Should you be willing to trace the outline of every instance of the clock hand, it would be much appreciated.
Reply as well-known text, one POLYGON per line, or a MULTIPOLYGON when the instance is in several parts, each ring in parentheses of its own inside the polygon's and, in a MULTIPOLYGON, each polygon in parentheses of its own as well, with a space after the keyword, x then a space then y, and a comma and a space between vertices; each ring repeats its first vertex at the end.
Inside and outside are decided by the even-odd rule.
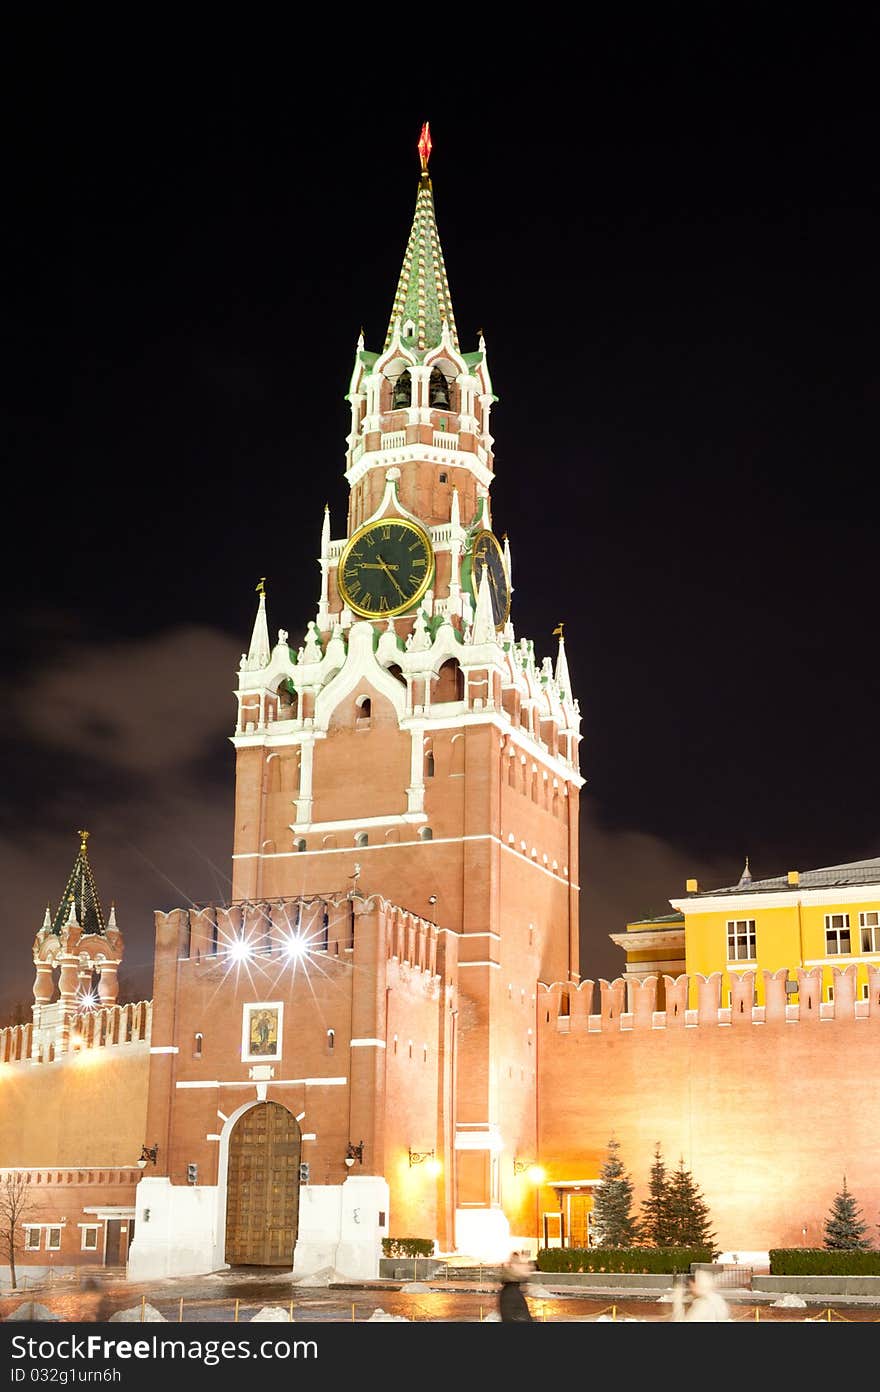
POLYGON ((381 556, 377 556, 378 565, 382 568, 394 586, 401 598, 405 601, 407 597, 395 578, 391 573, 388 566, 383 560, 381 556))
POLYGON ((360 569, 382 569, 388 571, 399 570, 398 564, 380 562, 376 563, 364 562, 360 562, 360 569))

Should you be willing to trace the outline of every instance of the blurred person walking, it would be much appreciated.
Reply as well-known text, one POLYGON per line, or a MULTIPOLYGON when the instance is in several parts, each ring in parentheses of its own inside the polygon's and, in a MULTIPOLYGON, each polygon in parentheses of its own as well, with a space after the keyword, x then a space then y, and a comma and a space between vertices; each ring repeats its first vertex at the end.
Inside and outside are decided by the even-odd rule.
POLYGON ((686 1287, 676 1284, 673 1288, 673 1312, 672 1317, 674 1321, 724 1321, 730 1319, 729 1305, 717 1289, 711 1273, 699 1269, 687 1279, 686 1287))
POLYGON ((530 1270, 530 1264, 523 1254, 515 1251, 511 1253, 501 1272, 501 1285, 499 1295, 499 1313, 502 1322, 515 1321, 532 1321, 532 1316, 522 1287, 530 1270))

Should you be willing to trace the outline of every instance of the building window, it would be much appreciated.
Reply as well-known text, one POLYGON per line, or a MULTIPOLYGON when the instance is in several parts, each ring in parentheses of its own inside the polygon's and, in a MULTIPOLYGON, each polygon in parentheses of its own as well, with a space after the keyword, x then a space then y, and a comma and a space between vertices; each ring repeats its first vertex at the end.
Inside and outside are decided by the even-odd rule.
POLYGON ((61 1227, 49 1227, 47 1230, 47 1250, 52 1251, 60 1250, 61 1244, 61 1227))
POLYGON ((28 1227, 25 1231, 25 1249, 31 1251, 40 1249, 41 1241, 41 1229, 38 1227, 28 1227))
POLYGON ((850 922, 848 913, 825 914, 825 927, 826 955, 850 954, 851 949, 850 922))
POLYGON ((203 1050, 203 1034, 199 1032, 194 1034, 193 1057, 196 1058, 201 1058, 203 1050))
POLYGON ((359 832, 355 837, 355 847, 366 847, 368 844, 368 833, 364 832, 359 832))
POLYGON ((861 943, 861 952, 880 952, 880 911, 862 911, 859 916, 861 943))
POLYGON ((304 838, 300 838, 295 841, 294 846, 295 852, 300 853, 305 852, 307 848, 307 843, 304 838))
POLYGON ((729 961, 740 960, 754 960, 756 956, 756 927, 755 920, 729 920, 727 924, 727 952, 729 961))
POLYGON ((84 1226, 82 1229, 82 1241, 81 1246, 83 1251, 97 1251, 98 1245, 98 1225, 93 1226, 84 1226))
POLYGON ((435 758, 431 744, 426 741, 424 759, 424 778, 433 778, 435 775, 435 758))
POLYGON ((327 1034, 327 1038, 328 1050, 333 1051, 335 1044, 335 1031, 332 1029, 328 1029, 327 1034))
POLYGON ((420 839, 424 841, 432 840, 433 836, 432 827, 426 826, 420 829, 419 834, 420 839))
POLYGON ((440 472, 439 477, 439 483, 446 483, 448 480, 447 474, 444 472, 440 472))

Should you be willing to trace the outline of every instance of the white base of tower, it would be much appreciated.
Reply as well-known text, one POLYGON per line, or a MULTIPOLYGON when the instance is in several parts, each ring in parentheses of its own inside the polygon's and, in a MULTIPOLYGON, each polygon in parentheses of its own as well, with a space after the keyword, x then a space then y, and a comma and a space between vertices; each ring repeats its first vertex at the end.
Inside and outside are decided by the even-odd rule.
POLYGON ((293 1266, 294 1275, 305 1276, 328 1269, 350 1278, 371 1279, 378 1277, 382 1238, 388 1235, 389 1188, 385 1180, 374 1176, 349 1176, 341 1186, 303 1186, 300 1192, 299 1226, 293 1266))
POLYGON ((455 1215, 456 1250, 464 1255, 492 1264, 506 1260, 513 1248, 508 1218, 500 1208, 482 1208, 478 1209, 457 1209, 455 1215))
MULTIPOLYGON (((141 1179, 136 1190, 135 1231, 128 1258, 128 1276, 132 1281, 205 1274, 225 1268, 225 1211, 221 1212, 221 1193, 217 1186, 175 1186, 165 1177, 141 1179)), ((301 1186, 298 1237, 293 1258, 293 1274, 304 1277, 327 1269, 350 1278, 370 1279, 378 1277, 382 1238, 388 1234, 389 1187, 382 1177, 349 1176, 341 1186, 301 1186)))
POLYGON ((128 1255, 128 1277, 133 1280, 146 1280, 170 1276, 206 1274, 222 1265, 222 1256, 218 1259, 216 1237, 217 1186, 174 1186, 168 1178, 142 1178, 136 1189, 135 1234, 128 1255))

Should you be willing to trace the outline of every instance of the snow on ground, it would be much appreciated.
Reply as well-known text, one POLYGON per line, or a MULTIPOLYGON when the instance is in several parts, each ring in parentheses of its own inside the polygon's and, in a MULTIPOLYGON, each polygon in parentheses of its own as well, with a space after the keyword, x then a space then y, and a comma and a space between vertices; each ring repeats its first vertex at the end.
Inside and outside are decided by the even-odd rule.
POLYGON ((31 1300, 23 1303, 5 1317, 7 1322, 20 1320, 35 1321, 59 1321, 61 1317, 53 1313, 44 1305, 31 1300))
POLYGON ((167 1322, 166 1317, 153 1305, 147 1302, 143 1306, 139 1305, 115 1312, 109 1319, 114 1322, 167 1322))
POLYGON ((251 1322, 290 1322, 290 1314, 288 1309, 284 1307, 275 1305, 265 1305, 251 1317, 251 1322))

